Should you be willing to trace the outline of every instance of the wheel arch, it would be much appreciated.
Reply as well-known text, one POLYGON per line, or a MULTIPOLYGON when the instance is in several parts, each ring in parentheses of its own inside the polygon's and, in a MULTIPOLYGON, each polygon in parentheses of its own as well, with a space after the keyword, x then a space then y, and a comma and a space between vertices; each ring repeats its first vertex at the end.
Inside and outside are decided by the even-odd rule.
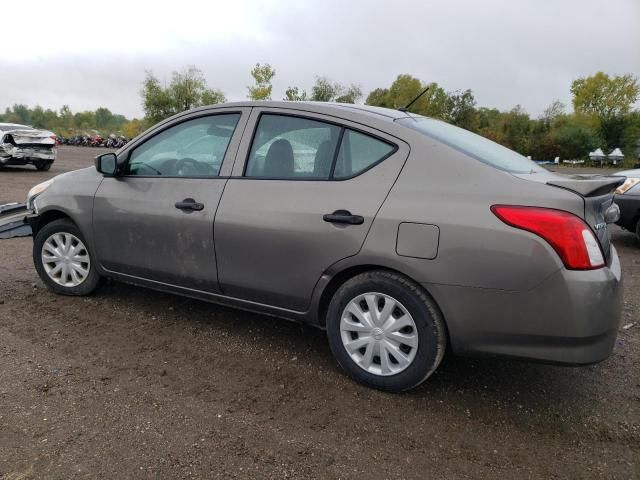
POLYGON ((32 234, 34 238, 40 230, 46 225, 56 220, 62 219, 66 219, 72 222, 75 226, 79 228, 78 224, 73 219, 69 214, 60 210, 55 209, 51 209, 46 211, 35 217, 29 222, 32 229, 32 234))
POLYGON ((373 271, 386 271, 404 277, 413 283, 425 293, 434 304, 439 312, 447 332, 447 338, 450 339, 447 322, 442 309, 434 296, 424 286, 409 275, 396 269, 387 266, 376 264, 362 264, 360 265, 353 265, 345 268, 334 274, 323 289, 318 300, 316 311, 316 321, 318 326, 324 328, 326 324, 326 316, 329 304, 333 296, 340 286, 352 278, 362 273, 373 271))

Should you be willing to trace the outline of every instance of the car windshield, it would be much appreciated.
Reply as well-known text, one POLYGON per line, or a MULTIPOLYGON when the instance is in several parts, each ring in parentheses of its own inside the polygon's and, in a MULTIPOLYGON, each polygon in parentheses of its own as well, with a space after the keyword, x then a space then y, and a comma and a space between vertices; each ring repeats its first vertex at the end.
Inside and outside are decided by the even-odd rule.
POLYGON ((398 118, 396 122, 407 127, 440 141, 482 162, 504 171, 512 173, 532 173, 542 171, 541 167, 531 160, 516 152, 472 132, 449 124, 445 122, 424 117, 415 117, 398 118))

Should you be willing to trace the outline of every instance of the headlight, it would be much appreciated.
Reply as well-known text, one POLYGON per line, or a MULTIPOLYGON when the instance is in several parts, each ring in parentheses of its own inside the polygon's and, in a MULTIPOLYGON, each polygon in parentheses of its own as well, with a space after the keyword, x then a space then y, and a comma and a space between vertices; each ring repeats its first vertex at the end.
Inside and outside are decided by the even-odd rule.
POLYGON ((36 185, 30 189, 27 195, 27 199, 26 203, 28 209, 33 210, 35 206, 34 203, 35 198, 51 186, 55 179, 51 179, 36 185))
POLYGON ((623 184, 619 187, 617 188, 615 193, 619 194, 623 194, 633 187, 639 183, 640 183, 640 178, 627 178, 623 184))

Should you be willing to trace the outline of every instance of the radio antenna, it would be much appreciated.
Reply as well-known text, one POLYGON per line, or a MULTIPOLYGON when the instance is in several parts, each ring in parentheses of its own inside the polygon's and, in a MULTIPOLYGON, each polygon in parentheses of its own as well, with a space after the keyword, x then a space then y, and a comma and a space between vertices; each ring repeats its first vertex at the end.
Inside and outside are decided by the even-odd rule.
POLYGON ((420 98, 430 89, 430 86, 428 86, 421 92, 412 100, 404 107, 400 108, 397 109, 402 112, 407 112, 410 106, 412 105, 420 98))

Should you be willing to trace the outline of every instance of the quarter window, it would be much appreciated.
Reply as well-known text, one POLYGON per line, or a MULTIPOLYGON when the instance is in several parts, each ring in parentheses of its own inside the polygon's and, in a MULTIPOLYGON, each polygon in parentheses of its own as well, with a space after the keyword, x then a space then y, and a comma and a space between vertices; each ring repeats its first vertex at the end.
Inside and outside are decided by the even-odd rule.
POLYGON ((351 130, 346 128, 342 141, 336 163, 334 174, 334 178, 338 179, 351 177, 357 175, 385 158, 395 151, 395 147, 374 137, 351 130))
POLYGON ((201 177, 210 177, 218 175, 228 146, 241 114, 234 113, 202 117, 184 122, 174 126, 156 135, 140 146, 135 148, 131 154, 127 166, 127 175, 140 176, 201 177))

